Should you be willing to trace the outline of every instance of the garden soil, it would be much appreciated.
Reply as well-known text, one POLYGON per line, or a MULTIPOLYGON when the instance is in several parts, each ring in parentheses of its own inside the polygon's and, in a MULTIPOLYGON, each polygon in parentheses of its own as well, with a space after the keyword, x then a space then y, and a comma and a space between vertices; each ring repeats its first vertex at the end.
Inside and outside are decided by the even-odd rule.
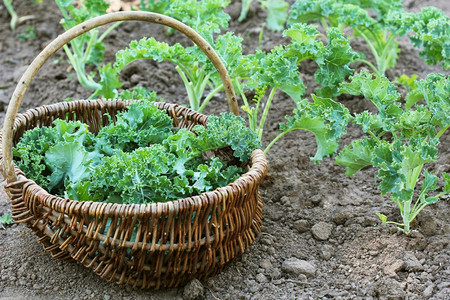
MULTIPOLYGON (((419 216, 412 233, 406 236, 393 227, 382 226, 376 214, 380 212, 392 220, 400 220, 399 212, 392 201, 381 195, 374 182, 374 169, 365 169, 350 179, 345 176, 343 167, 335 166, 332 159, 325 159, 319 164, 314 164, 309 158, 315 154, 315 138, 307 132, 298 131, 287 135, 274 146, 268 156, 269 168, 260 190, 264 204, 262 232, 253 245, 241 256, 230 263, 220 274, 203 281, 194 280, 184 287, 154 291, 137 290, 105 281, 81 265, 57 261, 45 252, 33 233, 23 225, 11 225, 0 229, 0 299, 237 299, 450 299, 450 250, 449 197, 443 197, 439 202, 424 209, 419 216)), ((40 4, 30 1, 13 1, 19 16, 33 16, 12 32, 9 28, 9 16, 4 6, 0 3, 0 121, 2 125, 7 105, 18 80, 32 60, 48 43, 61 33, 60 14, 53 1, 45 0, 40 4), (34 27, 36 37, 22 42, 18 37, 28 27, 34 27)), ((58 51, 31 83, 20 110, 62 101, 68 98, 77 99, 89 97, 90 92, 80 86, 62 51, 58 51)), ((186 103, 185 89, 172 64, 146 61, 133 64, 125 69, 121 75, 126 87, 146 86, 154 90, 168 102, 186 103)), ((167 31, 157 25, 131 22, 123 24, 105 40, 107 46, 106 61, 113 61, 115 51, 124 47, 133 39, 150 36, 169 43, 180 41, 187 46, 189 42, 178 34, 168 35, 167 31)), ((241 3, 235 2, 226 9, 232 17, 230 30, 243 37, 247 54, 255 50, 265 13, 257 4, 253 5, 245 22, 237 23, 241 3)), ((431 72, 442 72, 440 67, 425 65, 407 39, 401 41, 401 51, 397 68, 388 71, 388 76, 392 79, 401 74, 418 74, 421 79, 431 72)), ((275 99, 266 130, 267 141, 275 136, 279 124, 293 108, 292 101, 279 94, 275 99)), ((439 161, 426 167, 437 174, 450 171, 450 138, 448 134, 442 138, 439 161)), ((408 10, 417 11, 424 6, 435 5, 450 14, 450 2, 446 0, 426 1, 410 0, 405 3, 408 10)), ((366 100, 359 97, 340 97, 341 101, 353 112, 373 109, 366 100)), ((261 46, 264 51, 287 41, 281 34, 265 30, 261 46)), ((302 78, 311 93, 315 85, 312 75, 316 67, 312 62, 301 66, 302 78)), ((207 114, 216 113, 227 110, 223 94, 213 100, 207 114)), ((0 193, 0 215, 11 212, 9 200, 2 189, 0 193)), ((362 134, 357 128, 349 128, 341 143, 341 147, 362 134)), ((363 46, 353 43, 356 50, 368 52, 363 46)))

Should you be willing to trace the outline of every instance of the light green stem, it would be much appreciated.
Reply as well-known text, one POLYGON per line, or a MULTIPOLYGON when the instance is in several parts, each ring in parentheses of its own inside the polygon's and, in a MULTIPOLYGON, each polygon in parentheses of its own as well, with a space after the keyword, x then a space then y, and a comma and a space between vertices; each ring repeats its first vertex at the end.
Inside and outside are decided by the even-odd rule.
POLYGON ((378 76, 380 75, 377 68, 369 61, 365 59, 357 59, 359 60, 355 60, 355 62, 360 62, 364 63, 370 67, 378 76))
POLYGON ((442 136, 445 131, 450 127, 450 125, 446 125, 448 126, 443 127, 438 133, 435 138, 438 139, 442 136))
POLYGON ((258 128, 258 137, 260 141, 262 138, 263 128, 269 111, 271 103, 277 89, 277 86, 275 86, 271 91, 271 92, 269 95, 268 99, 264 108, 263 114, 260 121, 258 128))
POLYGON ((180 76, 185 86, 188 95, 190 106, 193 110, 198 111, 199 107, 199 103, 198 99, 195 99, 195 94, 193 90, 193 86, 192 82, 189 81, 184 73, 181 68, 180 68, 177 64, 176 69, 180 76))
POLYGON ((288 130, 283 132, 276 136, 269 144, 265 149, 264 152, 264 154, 268 154, 267 153, 272 146, 281 138, 286 134, 289 132, 294 130, 295 129, 290 129, 288 130))
POLYGON ((204 110, 209 101, 213 98, 213 96, 223 89, 223 84, 219 84, 215 89, 210 92, 204 100, 198 111, 200 113, 204 110))
POLYGON ((12 5, 12 0, 3 0, 3 2, 7 10, 11 17, 10 26, 11 30, 14 31, 16 27, 18 18, 17 14, 14 9, 12 5))
MULTIPOLYGON (((378 68, 377 68, 379 71, 380 63, 380 57, 376 49, 371 41, 363 32, 356 29, 355 29, 361 37, 365 40, 371 51, 374 57, 378 68)), ((378 73, 385 74, 383 73, 382 73, 378 71, 378 73)))
POLYGON ((92 90, 96 90, 102 87, 101 86, 101 85, 90 79, 86 76, 84 68, 82 69, 77 59, 72 53, 67 45, 64 45, 63 48, 67 56, 77 75, 78 80, 82 86, 92 90))
POLYGON ((103 34, 99 37, 98 42, 102 42, 105 37, 121 24, 124 22, 122 21, 118 22, 117 22, 111 26, 106 30, 105 29, 105 33, 104 31, 103 34))

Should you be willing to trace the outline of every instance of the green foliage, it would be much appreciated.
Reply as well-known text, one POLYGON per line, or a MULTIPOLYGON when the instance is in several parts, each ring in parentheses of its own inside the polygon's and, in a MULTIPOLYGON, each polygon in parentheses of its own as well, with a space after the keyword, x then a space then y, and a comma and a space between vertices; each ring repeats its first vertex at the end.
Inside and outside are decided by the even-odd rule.
MULTIPOLYGON (((102 41, 112 30, 120 24, 119 22, 109 27, 101 36, 98 28, 93 29, 74 39, 63 47, 66 54, 77 75, 78 80, 80 84, 87 88, 95 91, 93 96, 104 96, 111 99, 114 95, 106 92, 112 89, 108 86, 118 87, 116 82, 111 82, 108 71, 110 67, 106 66, 99 69, 99 74, 101 78, 100 82, 96 82, 94 79, 96 72, 92 73, 88 73, 86 69, 88 65, 98 66, 104 59, 105 46, 102 41)), ((103 0, 84 0, 80 8, 76 8, 73 4, 76 0, 55 0, 63 16, 61 23, 65 31, 89 19, 105 14, 110 5, 103 0)))
POLYGON ((192 28, 205 38, 208 42, 213 43, 213 33, 220 33, 220 28, 227 28, 230 16, 222 10, 230 3, 230 0, 176 0, 168 1, 164 0, 160 1, 150 0, 141 0, 140 5, 141 10, 161 13, 176 19, 186 24, 192 28))
MULTIPOLYGON (((262 8, 267 9, 267 16, 266 23, 268 29, 276 31, 280 31, 284 29, 284 25, 287 19, 287 11, 289 7, 289 3, 283 0, 257 0, 261 3, 262 8)), ((242 3, 240 15, 237 21, 241 22, 245 20, 253 0, 243 0, 242 3)))
POLYGON ((222 148, 231 147, 234 151, 234 156, 244 164, 248 161, 250 153, 260 145, 258 138, 251 130, 245 127, 245 120, 230 114, 223 114, 219 117, 210 116, 207 127, 198 125, 194 127, 194 133, 184 129, 173 131, 172 120, 168 115, 151 104, 149 100, 132 103, 127 110, 117 114, 114 122, 102 128, 96 137, 88 131, 87 125, 79 122, 54 121, 54 127, 36 128, 26 132, 14 150, 17 165, 31 178, 48 191, 71 199, 83 201, 89 200, 122 203, 149 203, 173 200, 194 195, 224 186, 238 178, 244 172, 240 167, 205 152, 222 148))
POLYGON ((400 35, 404 35, 408 33, 414 33, 409 36, 412 43, 415 47, 423 49, 418 53, 420 57, 424 58, 427 64, 435 65, 440 61, 444 70, 448 70, 450 67, 450 18, 445 15, 443 11, 433 7, 425 7, 418 13, 397 12, 391 15, 389 21, 392 25, 400 29, 400 35))
POLYGON ((316 136, 317 150, 315 155, 312 159, 316 162, 318 162, 327 156, 334 154, 338 148, 338 143, 342 134, 346 133, 345 129, 350 115, 348 110, 341 104, 333 101, 333 100, 312 95, 313 103, 303 100, 298 103, 298 109, 294 110, 294 116, 286 116, 287 122, 279 125, 284 134, 294 130, 303 129, 311 132, 316 136))
POLYGON ((360 61, 367 64, 379 75, 384 75, 386 70, 395 67, 399 51, 397 38, 411 32, 416 33, 410 37, 414 46, 423 48, 419 55, 424 58, 427 64, 435 64, 441 60, 444 69, 449 69, 450 41, 450 25, 449 18, 444 15, 443 11, 436 8, 425 8, 419 13, 408 13, 404 11, 400 0, 371 1, 315 0, 299 0, 294 3, 289 13, 288 24, 307 23, 314 21, 320 21, 325 28, 334 27, 343 32, 346 27, 353 29, 351 38, 362 37, 369 47, 375 60, 375 65, 361 56, 360 61), (369 11, 376 12, 376 18, 370 17, 369 11))
MULTIPOLYGON (((355 140, 349 145, 344 147, 336 159, 336 164, 346 166, 346 175, 350 177, 365 167, 372 166, 378 169, 379 187, 382 195, 389 194, 391 199, 398 205, 404 223, 388 222, 398 225, 407 233, 410 229, 410 223, 425 206, 435 202, 443 195, 449 192, 446 186, 442 192, 432 196, 427 195, 436 189, 437 177, 425 170, 420 195, 413 201, 415 188, 423 168, 425 164, 436 161, 438 151, 437 147, 440 137, 450 126, 449 120, 450 100, 449 78, 440 74, 431 74, 425 79, 415 82, 411 78, 403 77, 399 81, 407 84, 415 94, 415 101, 410 101, 403 107, 400 95, 396 90, 396 86, 383 76, 374 76, 366 72, 362 72, 350 78, 350 82, 342 84, 341 92, 355 95, 362 95, 373 103, 377 109, 376 115, 367 111, 354 115, 350 121, 360 126, 367 135, 359 140, 355 140), (425 100, 426 105, 418 105, 419 100, 425 100)), ((443 176, 447 186, 448 176, 445 172, 443 176)), ((386 217, 381 214, 382 222, 386 223, 386 217)))
POLYGON ((18 40, 23 41, 25 41, 29 39, 33 39, 36 38, 35 32, 35 28, 33 27, 27 27, 25 31, 26 32, 21 33, 17 35, 18 40))
POLYGON ((11 214, 6 213, 4 214, 0 217, 0 225, 10 225, 14 223, 13 218, 12 220, 11 214))

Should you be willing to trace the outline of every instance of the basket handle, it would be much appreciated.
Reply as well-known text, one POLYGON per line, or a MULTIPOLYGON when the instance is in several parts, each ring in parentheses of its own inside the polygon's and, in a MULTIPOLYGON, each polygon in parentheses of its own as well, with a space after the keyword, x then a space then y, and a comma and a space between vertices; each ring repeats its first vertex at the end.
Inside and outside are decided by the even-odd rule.
POLYGON ((219 73, 221 79, 225 89, 230 111, 238 116, 238 107, 235 92, 227 70, 217 54, 206 40, 190 27, 170 17, 156 13, 137 11, 129 11, 125 12, 117 12, 108 14, 93 18, 77 25, 60 35, 42 50, 29 66, 21 78, 13 94, 7 110, 3 127, 2 151, 3 155, 3 170, 5 171, 8 184, 17 180, 13 165, 12 145, 14 120, 17 114, 24 95, 31 81, 50 56, 71 40, 92 29, 112 22, 130 20, 139 21, 143 21, 165 25, 181 32, 194 42, 207 56, 211 61, 219 73))

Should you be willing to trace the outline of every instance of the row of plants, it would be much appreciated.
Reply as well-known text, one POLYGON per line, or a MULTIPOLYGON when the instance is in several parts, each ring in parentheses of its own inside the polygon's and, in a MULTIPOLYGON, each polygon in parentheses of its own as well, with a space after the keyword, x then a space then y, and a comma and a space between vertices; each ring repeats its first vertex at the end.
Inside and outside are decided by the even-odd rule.
MULTIPOLYGON (((450 69, 450 20, 440 9, 428 7, 417 13, 406 12, 400 0, 361 1, 321 0, 296 1, 290 8, 284 1, 259 1, 268 11, 267 25, 274 30, 281 30, 290 41, 267 52, 257 50, 253 53, 244 53, 242 45, 243 39, 230 32, 223 33, 228 27, 230 16, 223 11, 231 1, 221 0, 157 1, 141 0, 140 9, 167 14, 187 24, 199 32, 215 49, 228 69, 237 93, 241 96, 242 104, 250 129, 261 142, 264 135, 264 126, 271 114, 271 105, 281 91, 294 101, 296 108, 279 127, 279 134, 263 148, 266 153, 286 134, 296 130, 308 130, 314 134, 318 149, 312 159, 318 163, 325 157, 335 156, 335 162, 345 167, 347 176, 352 176, 365 167, 377 167, 377 183, 382 195, 388 195, 399 208, 402 222, 387 221, 385 215, 379 215, 382 221, 395 224, 405 232, 409 232, 411 222, 426 205, 436 202, 442 196, 450 192, 450 175, 442 173, 443 183, 438 190, 438 178, 426 170, 425 165, 437 160, 439 140, 450 125, 450 83, 447 75, 430 73, 427 78, 419 79, 413 74, 406 74, 392 81, 386 77, 386 70, 395 67, 400 50, 398 42, 400 37, 408 36, 415 47, 420 48, 419 56, 428 64, 441 64, 444 71, 450 69), (359 96, 372 102, 376 110, 372 112, 352 113, 339 100, 342 94, 359 96), (305 95, 306 88, 300 77, 299 66, 307 60, 318 64, 314 76, 317 86, 315 94, 305 95), (355 140, 339 151, 339 143, 349 124, 360 126, 364 137, 355 140), (370 52, 369 57, 352 49, 352 41, 364 41, 370 52), (366 64, 372 73, 352 69, 361 64, 366 64), (397 91, 399 86, 408 91, 402 95, 397 91)), ((120 73, 129 64, 142 59, 172 62, 185 86, 191 108, 201 112, 223 87, 217 72, 204 54, 196 46, 184 47, 179 44, 171 45, 146 37, 138 41, 132 41, 127 48, 117 52, 114 63, 104 64, 104 38, 118 23, 103 32, 93 31, 77 38, 64 49, 82 85, 93 91, 91 98, 104 97, 110 99, 149 99, 154 94, 142 87, 130 91, 121 89, 120 73), (97 71, 89 74, 85 70, 88 65, 97 65, 97 71)), ((74 8, 72 1, 55 0, 65 17, 61 22, 66 30, 89 18, 105 13, 109 5, 102 0, 87 0, 81 8, 74 8)), ((67 181, 63 189, 76 199, 84 199, 69 190, 74 185, 67 172, 59 172, 59 184, 51 183, 51 188, 62 187, 61 182, 67 181)), ((252 1, 243 1, 240 21, 244 20, 252 1)), ((80 124, 76 132, 88 132, 80 124)), ((185 182, 186 187, 194 189, 192 183, 185 182)), ((40 164, 46 160, 41 152, 40 164)), ((36 141, 41 140, 41 135, 35 134, 36 141)), ((47 166, 52 172, 58 168, 47 166)), ((131 199, 121 194, 122 200, 131 199)), ((143 192, 136 188, 135 194, 143 192)))

